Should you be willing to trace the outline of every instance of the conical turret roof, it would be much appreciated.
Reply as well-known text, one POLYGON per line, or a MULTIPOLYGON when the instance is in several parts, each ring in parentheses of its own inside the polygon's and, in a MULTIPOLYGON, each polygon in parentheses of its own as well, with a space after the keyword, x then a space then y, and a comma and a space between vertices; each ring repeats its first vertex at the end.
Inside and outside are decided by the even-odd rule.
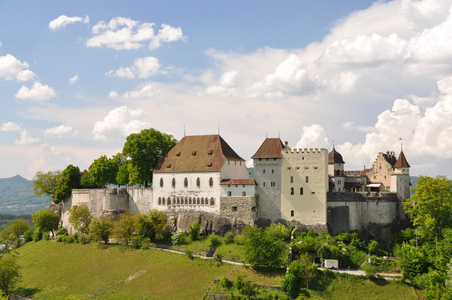
POLYGON ((405 156, 402 150, 401 152, 396 163, 394 164, 394 168, 410 168, 410 165, 409 165, 405 156))
POLYGON ((329 164, 340 163, 346 163, 343 160, 342 155, 338 152, 336 151, 334 147, 333 146, 333 150, 328 154, 328 162, 329 164))

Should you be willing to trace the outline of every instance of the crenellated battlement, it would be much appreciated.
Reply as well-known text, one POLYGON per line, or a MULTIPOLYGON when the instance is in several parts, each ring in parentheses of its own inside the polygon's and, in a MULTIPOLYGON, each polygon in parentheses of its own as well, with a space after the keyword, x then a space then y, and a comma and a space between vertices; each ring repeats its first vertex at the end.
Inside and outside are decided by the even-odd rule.
POLYGON ((326 149, 322 148, 293 148, 287 149, 288 148, 282 150, 283 155, 284 154, 324 154, 329 152, 326 149))

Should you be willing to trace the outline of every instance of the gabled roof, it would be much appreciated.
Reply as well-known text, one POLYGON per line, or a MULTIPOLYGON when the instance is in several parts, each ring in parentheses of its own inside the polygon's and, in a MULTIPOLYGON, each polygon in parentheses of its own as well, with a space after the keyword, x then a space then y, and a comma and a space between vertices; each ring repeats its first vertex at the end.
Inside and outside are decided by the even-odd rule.
POLYGON ((225 179, 221 180, 220 185, 241 185, 254 185, 256 184, 254 179, 246 178, 248 179, 225 179))
POLYGON ((238 161, 245 161, 218 135, 203 135, 201 136, 186 136, 173 147, 158 163, 154 171, 156 173, 174 173, 197 172, 219 172, 227 160, 238 161))
POLYGON ((279 138, 266 138, 260 147, 257 151, 251 158, 255 159, 264 158, 282 158, 282 155, 281 150, 285 148, 282 142, 279 138))
POLYGON ((396 163, 395 163, 393 167, 396 168, 410 168, 410 165, 409 165, 403 152, 402 150, 401 152, 396 163))
POLYGON ((387 151, 386 154, 382 154, 386 161, 393 167, 394 167, 394 166, 397 161, 396 156, 395 158, 395 153, 393 152, 387 151))
POLYGON ((343 160, 342 155, 338 152, 336 151, 334 147, 333 146, 333 150, 328 154, 328 162, 329 164, 340 163, 346 163, 343 160))

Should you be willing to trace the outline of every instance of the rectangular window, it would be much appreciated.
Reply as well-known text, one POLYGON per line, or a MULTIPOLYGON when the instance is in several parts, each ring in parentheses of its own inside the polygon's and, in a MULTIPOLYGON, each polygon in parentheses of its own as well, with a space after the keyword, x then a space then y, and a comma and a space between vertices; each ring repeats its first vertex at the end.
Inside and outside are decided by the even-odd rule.
POLYGON ((233 206, 232 208, 232 212, 237 212, 237 206, 233 206))
POLYGON ((242 196, 246 196, 246 191, 243 191, 242 194, 242 196))

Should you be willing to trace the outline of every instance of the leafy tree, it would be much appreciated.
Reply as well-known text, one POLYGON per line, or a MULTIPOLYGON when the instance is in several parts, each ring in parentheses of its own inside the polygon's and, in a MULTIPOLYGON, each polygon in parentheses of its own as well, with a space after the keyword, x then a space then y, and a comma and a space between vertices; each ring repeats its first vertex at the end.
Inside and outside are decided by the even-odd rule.
POLYGON ((410 214, 413 225, 417 227, 419 235, 424 238, 431 237, 435 239, 436 245, 442 236, 442 228, 452 228, 452 220, 450 217, 452 213, 452 181, 447 180, 445 176, 438 176, 434 178, 426 176, 420 176, 417 181, 417 185, 414 187, 415 193, 411 198, 406 201, 405 206, 406 211, 410 214))
POLYGON ((53 236, 54 234, 54 230, 58 229, 60 217, 51 210, 47 209, 41 209, 36 213, 32 215, 33 222, 36 229, 36 231, 51 231, 53 236))
POLYGON ((91 177, 90 171, 85 169, 81 174, 80 185, 84 188, 97 188, 100 186, 97 186, 94 182, 92 175, 91 177))
POLYGON ((70 223, 71 223, 75 230, 82 234, 86 234, 86 236, 89 232, 89 226, 92 220, 92 216, 91 212, 87 206, 81 205, 79 206, 75 206, 71 207, 68 211, 69 213, 69 217, 68 219, 70 223))
POLYGON ((124 240, 126 245, 128 245, 128 242, 132 239, 135 229, 135 221, 134 216, 128 213, 124 213, 122 214, 121 214, 118 220, 115 224, 114 233, 117 238, 122 239, 124 240))
POLYGON ((158 161, 176 145, 177 141, 172 135, 163 133, 151 128, 142 130, 140 133, 136 133, 129 135, 123 149, 123 154, 131 159, 132 167, 138 172, 137 177, 132 183, 142 184, 143 182, 147 187, 149 182, 152 182, 152 174, 156 166, 158 161))
POLYGON ((245 259, 254 269, 277 269, 284 265, 285 259, 284 254, 286 247, 282 240, 269 233, 264 229, 256 226, 247 226, 244 231, 245 243, 245 259))
POLYGON ((72 189, 78 188, 82 185, 80 184, 81 180, 81 176, 80 169, 70 164, 66 168, 62 173, 61 177, 56 184, 54 190, 54 197, 53 201, 57 204, 64 200, 64 199, 70 197, 72 189))
POLYGON ((298 296, 300 292, 302 287, 306 286, 307 289, 309 289, 309 283, 316 278, 318 274, 317 267, 315 264, 313 264, 311 256, 309 254, 305 254, 300 257, 300 260, 295 260, 291 262, 282 283, 282 288, 293 300, 298 296))
POLYGON ((29 227, 29 222, 23 219, 14 219, 9 226, 0 233, 0 239, 4 240, 9 239, 9 235, 13 235, 14 239, 18 239, 20 235, 22 235, 29 227))
POLYGON ((199 238, 200 228, 200 224, 198 220, 196 220, 193 224, 189 225, 188 229, 189 233, 189 235, 192 241, 194 241, 198 239, 199 238))
POLYGON ((108 159, 105 155, 103 155, 97 159, 91 164, 89 168, 93 183, 97 185, 105 187, 108 184, 116 184, 116 177, 119 169, 119 165, 112 159, 108 159))
POLYGON ((153 209, 155 210, 150 210, 148 214, 137 214, 133 217, 135 218, 136 230, 138 234, 144 237, 149 237, 151 241, 155 241, 156 237, 158 236, 162 237, 166 231, 167 223, 167 218, 163 212, 153 209))
POLYGON ((417 247, 407 244, 403 244, 401 247, 401 255, 399 263, 402 273, 403 278, 405 278, 413 280, 416 276, 421 274, 427 272, 428 266, 428 262, 426 257, 424 253, 416 248, 417 247))
POLYGON ((19 274, 20 266, 16 262, 15 257, 10 254, 5 254, 0 257, 0 289, 6 294, 8 294, 10 290, 20 278, 20 272, 19 274))
POLYGON ((51 197, 54 195, 54 189, 56 184, 61 177, 62 173, 62 171, 57 170, 59 171, 54 171, 44 172, 38 171, 35 175, 33 179, 33 190, 34 194, 39 195, 43 195, 51 197))
POLYGON ((89 227, 90 236, 97 240, 101 239, 102 240, 107 244, 114 227, 113 220, 106 216, 102 215, 99 217, 95 217, 92 221, 89 227))

